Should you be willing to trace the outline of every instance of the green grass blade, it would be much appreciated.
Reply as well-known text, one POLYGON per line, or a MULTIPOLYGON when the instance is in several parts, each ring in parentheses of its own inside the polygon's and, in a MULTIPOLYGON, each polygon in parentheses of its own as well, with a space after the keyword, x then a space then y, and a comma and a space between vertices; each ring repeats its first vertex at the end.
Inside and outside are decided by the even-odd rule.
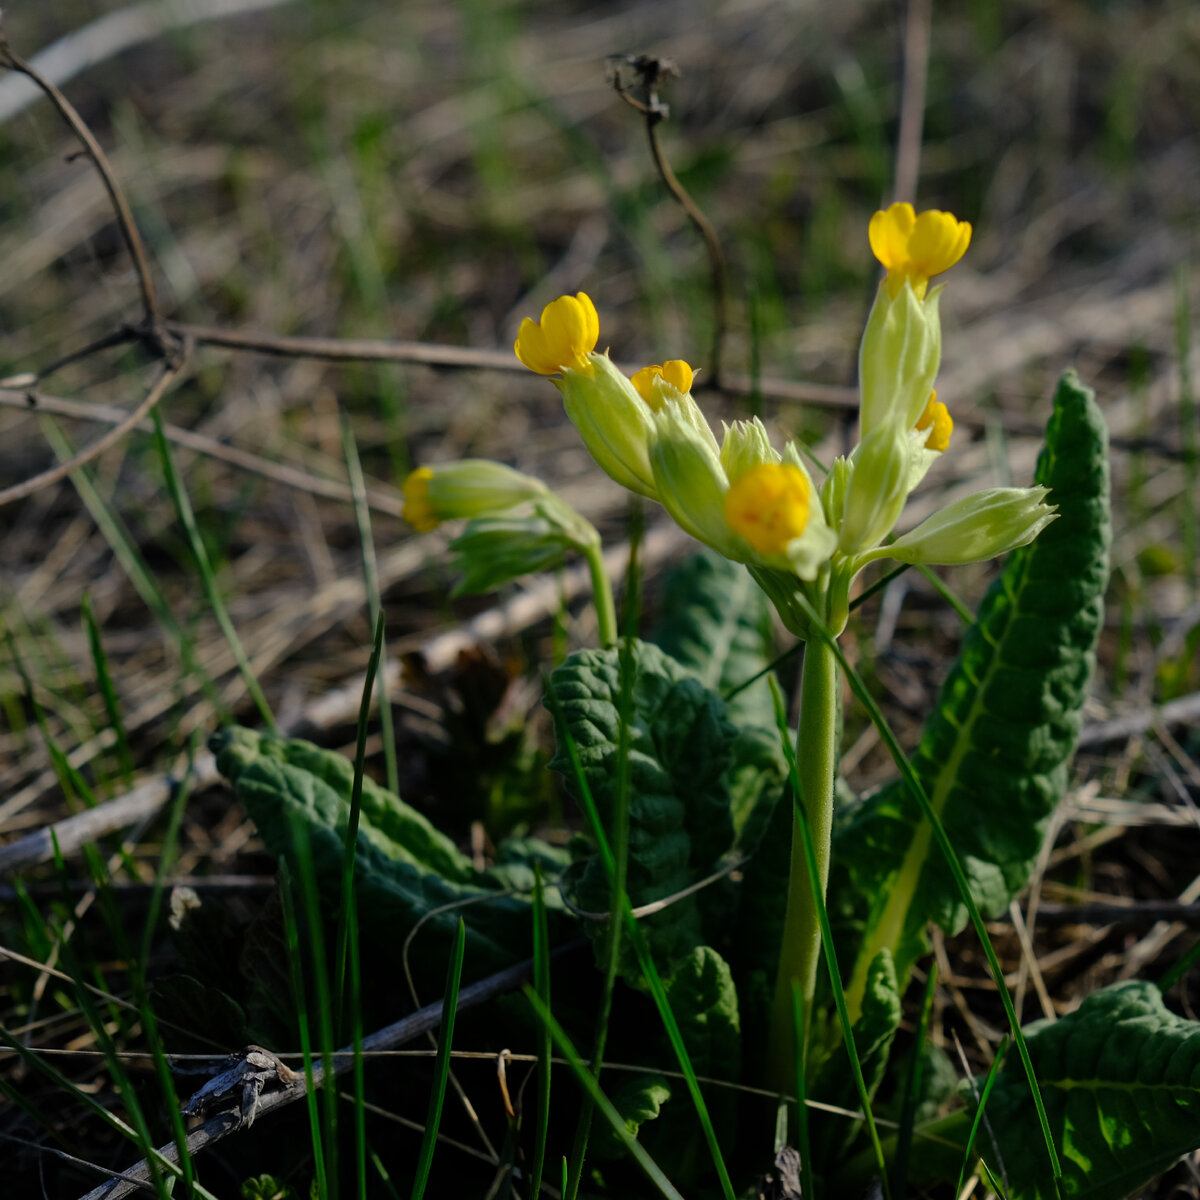
POLYGON ((335 959, 334 1012, 334 1029, 340 1034, 351 908, 353 904, 354 875, 360 817, 368 722, 372 693, 383 650, 384 618, 381 611, 376 617, 373 644, 367 667, 357 724, 353 782, 343 856, 341 897, 335 959))
MULTIPOLYGON (((376 554, 371 525, 369 500, 357 446, 349 421, 342 419, 342 438, 362 555, 364 578, 371 624, 377 628, 381 623, 382 601, 376 554)), ((381 673, 378 680, 380 720, 387 786, 394 793, 399 794, 398 766, 396 756, 396 742, 386 680, 386 673, 381 673)))
MULTIPOLYGON (((70 478, 74 487, 139 596, 152 612, 178 654, 186 672, 200 683, 206 696, 224 720, 229 714, 212 681, 196 661, 192 637, 182 630, 175 619, 171 606, 145 561, 135 541, 115 511, 100 494, 85 471, 81 468, 71 472, 70 478)), ((57 455, 63 462, 74 456, 75 448, 52 417, 43 414, 42 430, 57 455)))
MULTIPOLYGON (((524 990, 527 999, 557 1045, 559 1050, 594 1103, 609 1122, 614 1132, 665 1198, 669 1200, 683 1200, 681 1195, 635 1137, 630 1133, 621 1116, 603 1093, 597 1080, 584 1063, 568 1036, 547 1008, 542 1005, 535 991, 527 986, 524 990)), ((563 1176, 564 1196, 568 1178, 567 1162, 563 1159, 563 1176)))
POLYGON ((109 726, 113 730, 116 740, 116 750, 122 776, 127 785, 132 786, 134 771, 132 758, 116 692, 91 604, 90 594, 85 592, 81 601, 81 614, 88 640, 91 655, 109 726))
POLYGON ((338 1159, 339 1155, 337 1082, 334 1070, 334 1054, 338 1047, 334 1034, 333 1008, 326 953, 321 897, 318 889, 308 829, 294 814, 291 819, 292 846, 304 908, 306 938, 311 951, 312 976, 314 984, 319 1047, 323 1067, 321 1109, 327 1164, 326 1188, 321 1200, 337 1200, 339 1189, 338 1159))
POLYGON ((923 1066, 922 1052, 924 1047, 936 988, 937 969, 936 962, 931 965, 913 1043, 913 1054, 906 1082, 903 1105, 897 1139, 897 1149, 894 1166, 894 1196, 903 1197, 907 1194, 908 1173, 917 1105, 922 1082, 923 1066))
POLYGON ((355 1127, 355 1157, 357 1197, 367 1196, 366 1183, 367 1150, 364 1063, 362 1050, 363 1032, 361 993, 361 969, 356 898, 351 892, 348 912, 349 950, 350 1014, 353 1057, 352 1074, 355 1127))
POLYGON ((169 443, 165 435, 161 413, 156 406, 153 412, 156 445, 164 474, 164 478, 178 518, 183 528, 198 569, 209 604, 234 657, 246 687, 267 727, 275 730, 274 718, 224 604, 208 553, 196 522, 191 504, 181 479, 175 467, 169 443))
MULTIPOLYGON (((822 892, 815 850, 803 798, 803 786, 788 724, 785 705, 777 681, 772 677, 769 682, 775 707, 777 724, 789 771, 796 830, 800 835, 815 907, 821 931, 821 938, 836 1009, 842 1029, 842 1035, 876 1161, 885 1198, 890 1199, 891 1192, 886 1164, 858 1054, 841 979, 828 912, 822 892)), ((803 1056, 803 1038, 799 1044, 798 1055, 803 1056)))
POLYGON ((974 1145, 978 1131, 983 1121, 986 1106, 994 1083, 997 1078, 1010 1042, 1006 1039, 1001 1044, 991 1066, 983 1088, 965 1146, 963 1159, 954 1193, 955 1198, 961 1196, 964 1184, 971 1160, 974 1145))
MULTIPOLYGON (((538 1040, 538 1105, 534 1152, 530 1169, 528 1195, 534 1200, 540 1193, 544 1167, 550 1112, 551 1070, 552 1044, 549 1030, 543 1023, 538 1040)), ((540 863, 534 862, 535 881, 533 899, 533 952, 535 991, 546 1012, 551 1010, 550 988, 551 984, 550 969, 548 917, 545 901, 540 863)))
MULTIPOLYGON (((683 1074, 722 1186, 722 1191, 727 1200, 735 1200, 732 1185, 693 1066, 644 936, 638 926, 627 896, 622 914, 627 933, 683 1074)), ((561 718, 561 710, 552 685, 548 685, 547 697, 560 735, 566 748, 591 833, 610 879, 615 879, 616 867, 615 859, 579 759, 578 749, 567 725, 561 718)))
POLYGON ((805 1022, 803 1010, 803 995, 799 981, 794 980, 792 987, 793 1006, 794 1042, 796 1049, 796 1085, 797 1143, 800 1156, 801 1196, 815 1197, 816 1193, 813 1178, 807 1102, 804 1057, 804 1036, 805 1022))
POLYGON ((1183 563, 1192 598, 1196 598, 1199 581, 1197 558, 1200 553, 1200 536, 1198 532, 1200 497, 1200 429, 1190 367, 1191 324, 1186 269, 1181 265, 1176 272, 1176 347, 1179 377, 1180 430, 1183 447, 1183 469, 1185 484, 1181 496, 1181 528, 1183 536, 1183 563))
POLYGON ((1164 994, 1185 976, 1200 958, 1200 941, 1198 941, 1164 974, 1157 985, 1160 991, 1164 994))
POLYGON ((1036 1109, 1057 1191, 1061 1195, 1062 1168, 1028 1050, 1002 969, 964 872, 943 825, 930 800, 878 705, 834 638, 803 595, 797 597, 808 615, 813 633, 830 645, 855 695, 863 705, 889 751, 911 794, 917 802, 948 865, 986 956, 1018 1050, 1036 1109))
POLYGON ((918 564, 917 569, 938 593, 946 603, 952 607, 965 625, 969 626, 973 624, 975 616, 968 607, 957 595, 937 574, 933 569, 923 564, 918 564))
POLYGON ((449 1071, 450 1057, 465 948, 466 933, 464 920, 459 918, 455 943, 450 956, 443 1001, 434 1079, 430 1097, 422 1143, 410 1200, 422 1200, 428 1180, 442 1111, 449 1071))
POLYGON ((291 880, 286 858, 282 856, 278 859, 279 885, 285 939, 295 1007, 297 1030, 300 1042, 306 1086, 305 1098, 308 1113, 317 1195, 322 1198, 328 1195, 325 1159, 314 1077, 307 995, 303 975, 303 964, 299 931, 294 905, 291 880))

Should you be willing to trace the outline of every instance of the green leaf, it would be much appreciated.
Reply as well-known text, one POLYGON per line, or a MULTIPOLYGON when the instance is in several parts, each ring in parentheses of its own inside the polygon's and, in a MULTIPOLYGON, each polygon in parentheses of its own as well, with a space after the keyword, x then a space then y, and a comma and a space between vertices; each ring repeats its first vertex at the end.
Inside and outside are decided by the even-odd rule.
MULTIPOLYGON (((364 777, 355 862, 355 884, 360 926, 364 939, 395 957, 399 939, 432 909, 470 898, 492 895, 486 903, 474 903, 461 910, 468 929, 467 956, 472 973, 486 974, 530 952, 530 907, 528 897, 502 894, 512 886, 532 888, 534 857, 555 874, 565 866, 566 855, 532 839, 510 845, 502 843, 497 868, 480 872, 430 821, 387 790, 364 777)), ((209 739, 221 772, 230 780, 272 855, 293 856, 293 822, 306 833, 319 893, 332 914, 341 891, 343 849, 347 832, 354 765, 345 757, 303 741, 232 727, 209 739)), ((432 918, 422 929, 412 961, 423 991, 441 989, 441 971, 425 971, 433 957, 427 952, 432 944, 450 945, 460 914, 451 910, 432 918)), ((561 905, 551 918, 561 917, 561 905)))
MULTIPOLYGON (((698 1076, 731 1081, 740 1079, 741 1029, 737 994, 729 965, 710 946, 699 946, 680 962, 665 983, 667 995, 693 1068, 698 1076)), ((643 1131, 642 1139, 650 1154, 676 1182, 691 1184, 710 1162, 693 1106, 684 1102, 685 1094, 681 1092, 680 1102, 667 1106, 654 1124, 643 1131)), ((705 1102, 719 1141, 728 1148, 732 1140, 737 1114, 737 1094, 728 1088, 704 1088, 705 1102)), ((664 1049, 664 1061, 671 1061, 671 1051, 664 1049)))
MULTIPOLYGON (((1049 488, 1060 515, 1033 544, 1015 551, 985 597, 926 726, 912 763, 954 845, 981 910, 992 915, 1001 913, 1030 876, 1051 814, 1065 786, 1067 765, 1081 722, 1080 711, 1094 665, 1094 648, 1101 626, 1111 536, 1106 428, 1092 395, 1070 371, 1060 381, 1035 479, 1049 488)), ((964 927, 968 914, 942 856, 932 849, 930 831, 903 785, 897 782, 838 815, 830 898, 840 946, 858 945, 847 990, 852 1015, 859 1009, 870 964, 882 948, 891 949, 902 989, 914 961, 927 949, 926 926, 932 920, 952 934, 964 927)))
MULTIPOLYGON (((663 1105, 671 1098, 672 1090, 669 1081, 659 1074, 646 1074, 627 1079, 610 1094, 609 1099, 623 1120, 626 1129, 636 1138, 643 1124, 658 1117, 663 1105)), ((589 1152, 591 1158, 601 1160, 620 1158, 626 1154, 625 1146, 611 1127, 600 1123, 595 1130, 589 1152)))
MULTIPOLYGON (((629 849, 627 890, 634 907, 672 896, 711 874, 734 841, 728 774, 737 733, 727 718, 723 702, 694 676, 653 645, 635 641, 628 655, 632 695, 629 736, 629 849)), ((552 698, 575 743, 582 770, 603 822, 610 826, 614 810, 619 738, 620 652, 614 649, 578 651, 551 675, 552 698)), ((642 921, 657 963, 665 975, 696 946, 706 943, 700 899, 693 893, 642 921)), ((588 853, 567 881, 574 904, 588 912, 609 911, 609 881, 600 855, 588 853)), ((563 774, 568 790, 577 787, 568 755, 562 746, 550 765, 563 774)), ((637 985, 642 974, 632 953, 623 951, 622 974, 637 985)), ((603 943, 605 926, 592 921, 589 928, 603 943)))
MULTIPOLYGON (((873 1098, 884 1077, 893 1040, 901 1020, 901 1000, 890 952, 885 948, 876 957, 868 974, 860 1016, 854 1026, 854 1039, 868 1096, 873 1098)), ((843 1041, 841 1027, 827 1009, 819 1014, 813 1043, 826 1046, 824 1060, 814 1063, 816 1077, 809 1088, 812 1098, 852 1111, 859 1109, 861 1101, 843 1041)), ((821 1147, 820 1160, 826 1164, 840 1156, 862 1130, 859 1123, 850 1122, 841 1116, 813 1113, 810 1117, 814 1145, 821 1147)))
MULTIPOLYGON (((1089 1200, 1119 1200, 1187 1153, 1200 1147, 1200 1022, 1182 1019, 1166 1009, 1160 991, 1152 984, 1138 981, 1119 984, 1089 996, 1076 1011, 1058 1020, 1038 1022, 1024 1032, 1062 1161, 1064 1194, 1089 1200)), ((1055 1193, 1023 1072, 1014 1055, 1001 1071, 987 1106, 987 1119, 997 1138, 1012 1200, 1053 1200, 1055 1193)), ((1001 1168, 989 1139, 982 1131, 977 1149, 998 1178, 1001 1168)))
MULTIPOLYGON (((724 696, 767 668, 772 660, 771 607, 766 596, 743 567, 709 550, 687 560, 668 577, 659 626, 652 639, 674 660, 696 675, 707 688, 724 696)), ((766 676, 735 693, 726 703, 727 714, 739 732, 730 771, 732 817, 742 850, 749 853, 758 845, 779 795, 785 770, 766 676)))

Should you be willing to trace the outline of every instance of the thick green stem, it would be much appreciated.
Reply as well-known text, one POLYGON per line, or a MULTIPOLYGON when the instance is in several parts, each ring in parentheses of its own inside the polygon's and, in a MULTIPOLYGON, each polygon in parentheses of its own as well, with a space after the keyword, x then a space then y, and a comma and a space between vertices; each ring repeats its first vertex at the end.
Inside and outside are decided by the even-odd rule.
POLYGON ((598 538, 582 549, 588 564, 592 582, 593 598, 597 616, 599 641, 601 646, 606 648, 616 645, 618 632, 615 605, 611 582, 605 568, 601 543, 598 538))
MULTIPOLYGON (((801 798, 814 845, 820 891, 823 898, 828 883, 837 750, 837 664, 832 649, 824 640, 815 638, 806 643, 802 673, 797 751, 798 774, 803 794, 801 798)), ((821 944, 820 925, 800 835, 794 827, 786 913, 771 1020, 767 1070, 772 1085, 785 1090, 794 1079, 796 1061, 792 995, 793 981, 799 986, 803 1000, 805 1041, 810 1024, 821 944)))

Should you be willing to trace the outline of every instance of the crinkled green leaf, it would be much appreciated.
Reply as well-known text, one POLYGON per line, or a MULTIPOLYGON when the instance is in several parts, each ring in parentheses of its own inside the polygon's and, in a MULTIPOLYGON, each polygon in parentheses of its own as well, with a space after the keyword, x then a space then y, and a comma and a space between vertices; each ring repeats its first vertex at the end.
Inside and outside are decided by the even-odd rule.
MULTIPOLYGON (((1156 986, 1138 981, 1119 984, 1089 996, 1076 1011, 1056 1021, 1038 1022, 1024 1032, 1062 1164, 1064 1194, 1086 1200, 1120 1200, 1184 1155, 1200 1147, 1200 1022, 1183 1019, 1168 1011, 1156 986)), ((1002 1069, 988 1102, 987 1117, 997 1139, 1012 1200, 1053 1200, 1055 1192, 1023 1070, 1013 1054, 1002 1069)), ((988 1138, 982 1135, 977 1148, 998 1178, 1001 1167, 988 1138)))
MULTIPOLYGON (((677 894, 713 872, 734 841, 728 774, 737 733, 728 720, 723 702, 694 676, 653 645, 636 641, 628 653, 632 701, 628 746, 629 812, 628 894, 635 908, 677 894)), ((581 767, 602 821, 610 831, 614 808, 620 729, 621 652, 615 649, 578 651, 552 674, 553 701, 575 744, 581 767)), ((700 902, 694 893, 642 921, 656 962, 664 974, 706 940, 700 902)), ((597 854, 589 854, 569 880, 573 903, 589 912, 609 911, 609 878, 597 854)), ((573 794, 578 786, 564 745, 550 765, 560 771, 573 794)), ((625 955, 621 970, 633 983, 641 979, 635 958, 625 955)), ((592 932, 604 937, 605 926, 591 922, 592 932)))
MULTIPOLYGON (((1049 487, 1060 516, 1030 545, 1013 552, 1000 576, 989 590, 926 727, 912 762, 954 845, 981 909, 991 915, 1001 913, 1030 876, 1051 814, 1065 786, 1066 768, 1081 722, 1080 710, 1094 665, 1094 648, 1102 623, 1110 537, 1107 431, 1091 392, 1069 371, 1059 384, 1035 481, 1049 487)), ((838 815, 829 903, 841 946, 859 946, 847 990, 853 1013, 870 963, 882 947, 891 948, 901 983, 926 946, 925 926, 932 920, 952 934, 966 925, 967 911, 914 800, 898 782, 838 815)))
MULTIPOLYGON (((693 1067, 698 1076, 737 1082, 741 1063, 741 1027, 737 993, 729 966, 711 946, 698 946, 678 964, 665 983, 668 999, 693 1067)), ((678 1088, 675 1102, 665 1106, 657 1121, 643 1129, 641 1137, 651 1155, 676 1183, 690 1186, 698 1174, 708 1170, 712 1162, 697 1117, 683 1087, 678 1088)), ((720 1142, 727 1147, 732 1143, 737 1111, 737 1094, 728 1088, 703 1088, 707 1109, 720 1142)), ((664 1039, 662 1054, 664 1065, 674 1059, 664 1039)))
MULTIPOLYGON (((622 1118, 630 1133, 637 1136, 642 1125, 658 1117, 662 1107, 672 1096, 672 1086, 666 1078, 657 1074, 646 1074, 626 1079, 609 1093, 609 1099, 622 1118)), ((624 1143, 620 1140, 607 1122, 600 1122, 596 1126, 592 1142, 589 1148, 589 1158, 601 1160, 625 1157, 627 1152, 624 1143)))
MULTIPOLYGON (((893 1040, 901 1020, 901 999, 890 952, 885 948, 876 957, 868 974, 860 1016, 853 1028, 855 1043, 868 1096, 873 1099, 884 1077, 893 1040)), ((853 1111, 861 1108, 861 1101, 845 1047, 840 1023, 828 1009, 819 1014, 814 1033, 814 1044, 824 1048, 824 1060, 813 1063, 815 1078, 809 1082, 809 1094, 813 1099, 853 1111)), ((815 1113, 810 1115, 813 1143, 821 1161, 828 1163, 838 1157, 862 1130, 859 1123, 848 1122, 844 1117, 815 1113)))
MULTIPOLYGON (((509 886, 532 886, 531 855, 561 871, 566 856, 539 842, 501 846, 499 867, 482 872, 424 817, 387 790, 364 777, 355 870, 359 925, 365 940, 384 949, 393 961, 405 934, 432 909, 471 897, 495 894, 491 900, 434 916, 423 926, 412 962, 420 977, 430 943, 453 938, 460 914, 468 925, 467 960, 472 974, 483 974, 529 954, 531 921, 528 897, 502 894, 509 886)), ((343 847, 347 829, 354 767, 345 757, 306 742, 234 727, 213 736, 210 743, 222 773, 230 780, 271 854, 293 856, 293 824, 307 836, 320 894, 332 913, 340 895, 343 847)), ((442 985, 440 966, 429 976, 434 988, 442 985)))
MULTIPOLYGON (((772 660, 771 605, 743 566, 707 550, 687 560, 668 577, 659 625, 652 640, 710 689, 724 696, 767 667, 772 660)), ((757 846, 779 795, 785 771, 768 683, 765 677, 731 697, 725 708, 738 733, 730 774, 732 816, 740 844, 746 853, 757 846)))

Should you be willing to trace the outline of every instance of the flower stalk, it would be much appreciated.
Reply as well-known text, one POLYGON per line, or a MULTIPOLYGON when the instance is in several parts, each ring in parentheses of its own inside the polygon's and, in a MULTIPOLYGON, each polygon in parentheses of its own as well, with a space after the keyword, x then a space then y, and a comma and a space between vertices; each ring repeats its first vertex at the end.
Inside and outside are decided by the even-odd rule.
MULTIPOLYGON (((831 645, 819 636, 806 642, 801 677, 799 724, 797 736, 797 772, 802 794, 799 798, 814 844, 820 895, 825 896, 829 872, 837 758, 838 668, 831 645)), ((804 1027, 801 1041, 806 1047, 821 951, 820 923, 800 832, 793 829, 786 912, 771 1018, 767 1067, 770 1084, 783 1091, 791 1085, 797 1062, 793 1013, 793 985, 797 986, 803 999, 804 1027)))

